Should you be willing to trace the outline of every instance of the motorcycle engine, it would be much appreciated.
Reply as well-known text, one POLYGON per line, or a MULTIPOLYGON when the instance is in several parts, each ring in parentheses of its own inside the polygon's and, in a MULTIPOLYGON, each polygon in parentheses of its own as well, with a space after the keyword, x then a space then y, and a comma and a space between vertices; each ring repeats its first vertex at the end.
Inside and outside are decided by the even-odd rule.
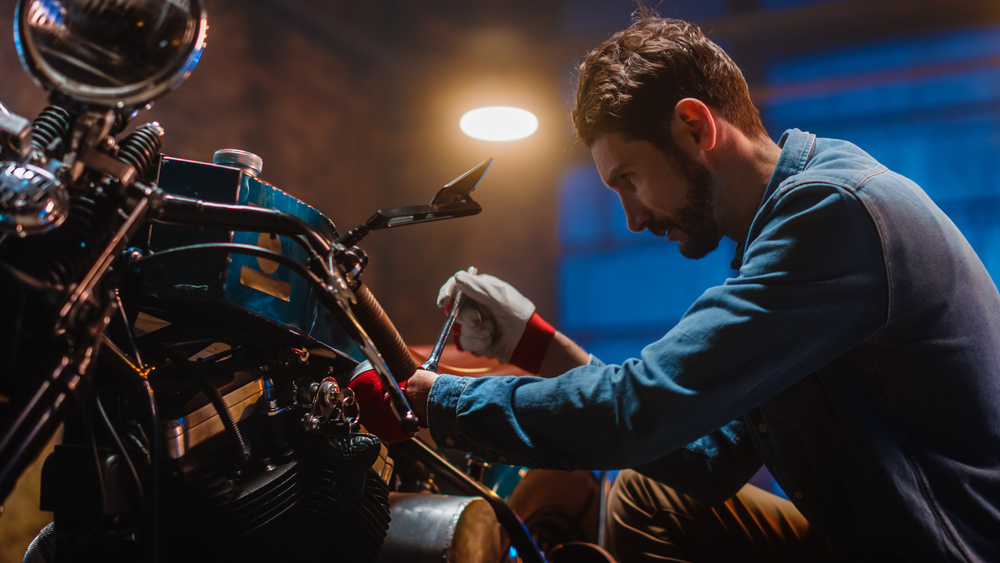
MULTIPOLYGON (((216 388, 242 432, 244 455, 206 395, 190 386, 184 373, 177 380, 162 372, 153 388, 160 400, 167 457, 163 460, 161 520, 163 560, 318 561, 373 561, 389 526, 388 480, 392 467, 385 448, 373 436, 356 431, 348 420, 328 423, 322 431, 308 432, 301 421, 314 402, 321 401, 319 384, 332 373, 346 383, 348 362, 344 357, 324 358, 301 349, 271 349, 269 356, 250 349, 252 343, 229 339, 228 343, 212 342, 204 353, 218 356, 215 360, 195 362, 216 388)), ((349 410, 341 398, 338 408, 349 410)))

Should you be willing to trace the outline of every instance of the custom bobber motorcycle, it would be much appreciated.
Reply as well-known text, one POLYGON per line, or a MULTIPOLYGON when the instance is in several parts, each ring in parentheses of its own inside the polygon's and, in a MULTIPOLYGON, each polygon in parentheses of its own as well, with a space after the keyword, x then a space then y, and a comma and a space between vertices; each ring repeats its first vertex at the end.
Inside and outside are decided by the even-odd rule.
MULTIPOLYGON (((0 504, 60 426, 63 440, 44 463, 40 506, 55 518, 30 547, 26 561, 372 561, 379 557, 402 561, 457 560, 456 527, 473 496, 492 511, 465 535, 484 539, 499 522, 521 561, 546 561, 527 527, 497 495, 415 439, 389 449, 363 427, 349 381, 364 370, 375 372, 402 432, 415 431, 417 422, 396 382, 407 379, 418 366, 361 276, 368 259, 357 245, 370 231, 477 214, 481 208, 470 195, 493 160, 489 159, 439 190, 429 205, 383 209, 343 236, 331 221, 309 205, 259 179, 261 158, 239 150, 220 150, 209 164, 160 155, 163 128, 155 122, 128 129, 142 108, 179 85, 196 66, 205 44, 206 16, 200 0, 18 0, 15 41, 23 66, 49 94, 52 104, 30 122, 0 106, 0 504), (465 501, 436 495, 403 495, 391 530, 389 491, 428 490, 429 475, 467 497, 465 501)), ((449 324, 431 355, 439 358, 449 324)), ((467 549, 478 560, 498 556, 467 549)))

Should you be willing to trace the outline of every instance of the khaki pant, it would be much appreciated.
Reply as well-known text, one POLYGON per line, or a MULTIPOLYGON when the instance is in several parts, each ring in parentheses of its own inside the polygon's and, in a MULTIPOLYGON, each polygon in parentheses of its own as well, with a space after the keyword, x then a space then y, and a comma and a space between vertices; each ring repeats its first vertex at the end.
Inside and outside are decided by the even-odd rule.
POLYGON ((835 560, 829 542, 811 527, 791 502, 748 484, 724 504, 713 507, 707 506, 660 483, 631 470, 620 472, 611 492, 607 516, 608 548, 620 563, 647 562, 818 562, 835 560))

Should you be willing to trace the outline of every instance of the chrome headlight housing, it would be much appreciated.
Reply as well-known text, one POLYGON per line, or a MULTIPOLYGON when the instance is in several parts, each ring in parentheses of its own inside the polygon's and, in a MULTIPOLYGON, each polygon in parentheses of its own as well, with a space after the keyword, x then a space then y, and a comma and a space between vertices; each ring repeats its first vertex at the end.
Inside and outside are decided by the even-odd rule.
POLYGON ((132 108, 148 103, 178 86, 193 70, 204 50, 207 21, 201 0, 19 0, 15 21, 15 41, 22 65, 43 88, 60 92, 76 101, 104 107, 132 108))

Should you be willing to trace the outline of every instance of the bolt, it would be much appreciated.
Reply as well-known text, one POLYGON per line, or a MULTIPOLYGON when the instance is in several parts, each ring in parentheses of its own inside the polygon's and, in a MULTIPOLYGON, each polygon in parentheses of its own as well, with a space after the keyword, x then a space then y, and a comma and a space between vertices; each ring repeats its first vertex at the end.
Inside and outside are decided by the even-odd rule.
POLYGON ((144 257, 142 250, 138 248, 133 247, 126 250, 126 260, 130 263, 136 262, 144 257))
POLYGON ((321 422, 319 418, 314 416, 310 414, 306 414, 303 419, 303 427, 305 431, 310 432, 315 432, 319 430, 321 422))
POLYGON ((296 352, 298 352, 298 356, 300 363, 308 363, 309 357, 309 351, 305 349, 301 349, 296 352))
POLYGON ((331 379, 332 380, 325 380, 322 385, 321 390, 322 397, 324 401, 329 407, 334 408, 338 407, 339 401, 340 389, 335 381, 331 379))

